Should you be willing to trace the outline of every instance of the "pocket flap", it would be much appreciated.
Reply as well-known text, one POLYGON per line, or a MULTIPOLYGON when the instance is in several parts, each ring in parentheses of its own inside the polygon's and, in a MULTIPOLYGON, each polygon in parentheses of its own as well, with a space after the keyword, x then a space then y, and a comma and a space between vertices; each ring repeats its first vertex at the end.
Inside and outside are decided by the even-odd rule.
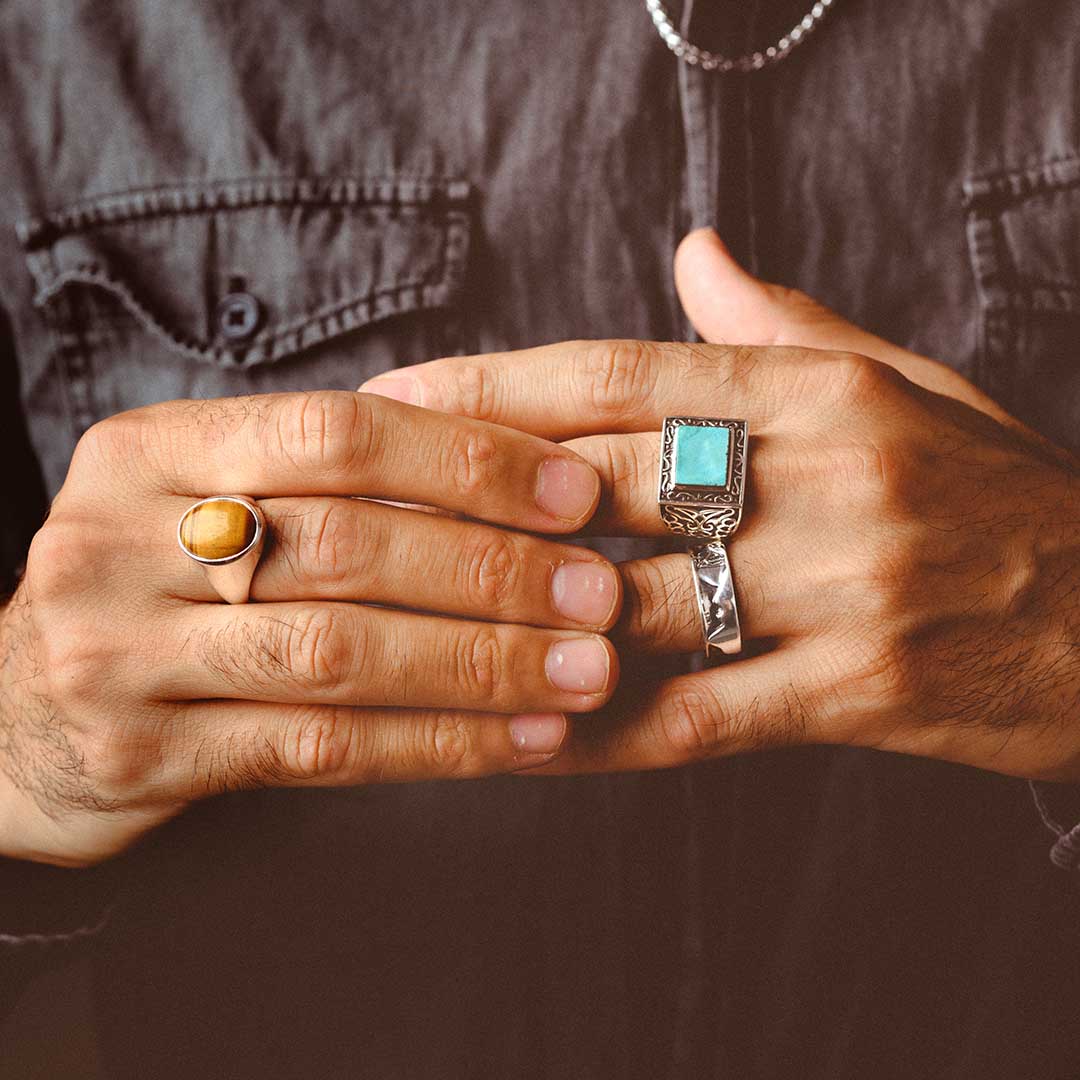
POLYGON ((415 310, 453 306, 462 288, 469 239, 468 184, 454 179, 252 179, 156 188, 100 197, 63 208, 17 227, 36 286, 35 302, 45 308, 72 288, 105 295, 178 355, 223 365, 246 366, 275 361, 377 320, 415 310))
POLYGON ((1080 312, 1080 158, 1050 161, 1027 169, 970 179, 964 185, 965 207, 968 214, 969 247, 983 299, 988 308, 1071 314, 1080 312))

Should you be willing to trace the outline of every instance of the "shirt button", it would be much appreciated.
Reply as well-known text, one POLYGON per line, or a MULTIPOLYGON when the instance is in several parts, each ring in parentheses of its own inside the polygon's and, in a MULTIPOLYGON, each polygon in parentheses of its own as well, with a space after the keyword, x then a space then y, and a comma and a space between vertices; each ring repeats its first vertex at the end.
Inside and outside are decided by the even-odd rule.
POLYGON ((239 342, 249 339, 257 330, 262 320, 262 309, 260 303, 252 294, 245 292, 237 292, 226 295, 218 304, 216 313, 219 331, 222 337, 231 342, 239 342))

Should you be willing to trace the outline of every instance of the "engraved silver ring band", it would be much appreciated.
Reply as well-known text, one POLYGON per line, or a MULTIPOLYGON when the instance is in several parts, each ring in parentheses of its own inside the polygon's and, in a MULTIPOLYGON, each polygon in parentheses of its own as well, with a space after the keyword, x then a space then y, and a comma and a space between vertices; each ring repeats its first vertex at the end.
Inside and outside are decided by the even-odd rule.
POLYGON ((690 552, 697 601, 702 620, 706 657, 711 658, 718 653, 732 657, 742 651, 742 639, 730 562, 723 541, 716 540, 693 548, 690 552))

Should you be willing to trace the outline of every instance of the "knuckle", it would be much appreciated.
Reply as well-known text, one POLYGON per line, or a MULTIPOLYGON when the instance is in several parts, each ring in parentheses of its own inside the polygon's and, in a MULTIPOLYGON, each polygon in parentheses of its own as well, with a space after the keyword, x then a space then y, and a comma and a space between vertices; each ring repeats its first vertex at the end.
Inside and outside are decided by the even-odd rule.
POLYGON ((503 680, 505 657, 499 634, 494 626, 478 626, 466 637, 457 655, 457 678, 459 686, 465 691, 468 700, 490 704, 499 692, 503 680))
POLYGON ((107 464, 119 459, 126 459, 131 451, 140 449, 146 429, 137 412, 125 412, 109 417, 94 424, 80 438, 72 457, 72 467, 107 464))
POLYGON ((305 689, 316 691, 327 691, 339 685, 347 668, 347 658, 350 652, 341 618, 335 611, 325 608, 314 611, 282 628, 281 655, 285 667, 296 684, 305 689))
POLYGON ((357 726, 351 710, 344 708, 323 707, 298 709, 285 726, 276 755, 282 768, 291 779, 302 780, 337 777, 347 772, 356 755, 357 726))
POLYGON ((99 500, 101 482, 114 486, 119 479, 135 488, 145 488, 147 482, 162 483, 162 463, 171 457, 167 424, 157 422, 153 417, 160 415, 163 405, 118 414, 96 423, 82 435, 72 455, 67 478, 56 502, 62 505, 88 497, 99 500))
POLYGON ((692 594, 688 575, 685 584, 674 585, 666 579, 661 569, 651 559, 623 565, 624 587, 624 632, 629 639, 636 642, 665 643, 680 639, 700 636, 699 617, 692 594), (683 596, 672 596, 674 590, 685 591, 683 596))
POLYGON ((840 407, 862 410, 886 404, 892 395, 900 377, 893 367, 861 354, 852 352, 828 353, 824 361, 825 371, 831 383, 835 403, 840 407))
POLYGON ((726 729, 719 704, 714 697, 698 688, 685 687, 679 690, 669 699, 660 715, 661 732, 666 744, 670 746, 679 760, 695 760, 712 756, 716 753, 726 729))
POLYGON ((515 602, 520 588, 524 565, 517 541, 509 534, 483 532, 473 542, 464 545, 462 553, 462 576, 465 583, 465 593, 476 605, 479 610, 494 614, 501 614, 516 608, 515 602))
POLYGON ((303 513, 298 519, 292 563, 295 573, 307 579, 313 576, 318 580, 333 586, 344 586, 350 577, 356 543, 355 522, 348 508, 338 503, 330 503, 303 513))
POLYGON ((468 772, 468 765, 472 758, 472 731, 464 715, 450 711, 438 711, 431 714, 424 725, 422 754, 426 771, 433 766, 437 775, 451 777, 463 775, 468 772))
POLYGON ((46 697, 64 713, 79 712, 81 706, 101 697, 115 703, 119 697, 116 689, 131 678, 133 663, 133 645, 126 637, 116 638, 112 633, 103 632, 101 612, 97 609, 69 603, 43 606, 31 600, 29 609, 33 636, 27 645, 27 659, 32 662, 33 676, 38 679, 46 697))
POLYGON ((577 382, 583 387, 587 403, 601 417, 622 417, 637 410, 648 401, 655 379, 655 367, 658 357, 657 347, 652 343, 634 340, 585 343, 575 355, 579 369, 577 382))
POLYGON ((213 416, 222 407, 216 402, 179 402, 173 401, 146 406, 113 415, 93 425, 82 435, 73 452, 67 480, 60 498, 82 494, 91 483, 95 485, 88 493, 97 497, 96 478, 103 476, 114 485, 121 479, 138 488, 145 488, 148 483, 167 489, 172 486, 177 466, 191 460, 193 450, 216 452, 220 447, 222 425, 206 423, 206 417, 213 416), (194 412, 196 426, 188 421, 194 412))
POLYGON ((352 394, 343 392, 321 391, 294 396, 283 406, 278 414, 275 434, 278 452, 293 465, 306 469, 316 469, 334 475, 346 474, 369 455, 375 442, 374 430, 375 416, 370 395, 352 394))
POLYGON ((447 483, 465 501, 482 501, 490 492, 499 477, 496 462, 498 446, 495 438, 491 431, 481 428, 468 427, 454 434, 443 461, 447 483))
POLYGON ((606 475, 611 497, 621 502, 622 513, 631 520, 648 520, 656 515, 655 491, 656 487, 655 463, 650 453, 655 448, 643 439, 633 437, 605 439, 600 447, 605 457, 602 475, 606 475))
POLYGON ((93 698, 97 687, 107 685, 114 670, 113 658, 103 644, 100 629, 79 618, 51 619, 49 625, 40 632, 37 644, 38 658, 48 697, 64 713, 71 713, 93 698))
POLYGON ((86 430, 79 439, 73 451, 70 468, 72 475, 76 475, 89 468, 100 467, 102 463, 109 462, 116 455, 121 425, 117 417, 110 417, 96 423, 86 430))
POLYGON ((435 381, 434 385, 425 382, 424 389, 424 401, 427 406, 438 410, 455 413, 486 421, 494 420, 498 412, 497 382, 490 370, 482 364, 471 362, 462 362, 454 365, 453 377, 435 381))
POLYGON ((69 606, 74 596, 86 588, 88 564, 93 563, 101 552, 97 532, 87 524, 70 518, 53 515, 34 536, 27 556, 26 577, 30 594, 35 604, 49 604, 54 600, 69 606))

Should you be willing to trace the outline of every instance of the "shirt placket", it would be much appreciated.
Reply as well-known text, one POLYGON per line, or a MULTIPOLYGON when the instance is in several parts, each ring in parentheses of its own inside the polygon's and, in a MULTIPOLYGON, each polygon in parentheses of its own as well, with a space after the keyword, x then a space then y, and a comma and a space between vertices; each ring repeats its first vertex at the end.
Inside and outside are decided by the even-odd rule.
MULTIPOLYGON (((717 230, 734 256, 751 269, 756 269, 755 222, 752 176, 753 154, 750 85, 745 75, 723 75, 678 62, 678 90, 685 155, 684 220, 687 231, 708 226, 717 230)), ((684 807, 684 895, 682 946, 675 1029, 672 1042, 671 1077, 684 1076, 698 1068, 722 1065, 707 1033, 714 1031, 716 1002, 706 1003, 710 964, 716 963, 705 921, 717 918, 717 912, 706 912, 702 879, 708 872, 699 815, 707 812, 697 768, 684 769, 681 789, 684 807), (712 1023, 706 1016, 707 1005, 711 1006, 712 1023)), ((689 41, 694 39, 694 0, 685 0, 680 17, 680 31, 689 41)), ((684 325, 687 341, 701 340, 688 322, 684 325)))

